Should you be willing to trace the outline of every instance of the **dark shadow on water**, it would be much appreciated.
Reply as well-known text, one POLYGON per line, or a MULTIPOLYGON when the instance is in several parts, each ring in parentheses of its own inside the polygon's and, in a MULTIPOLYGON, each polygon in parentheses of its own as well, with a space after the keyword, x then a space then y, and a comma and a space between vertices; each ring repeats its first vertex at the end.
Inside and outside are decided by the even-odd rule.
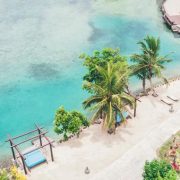
POLYGON ((156 0, 156 5, 157 3, 158 7, 161 7, 163 2, 165 1, 163 0, 156 0))
MULTIPOLYGON (((163 27, 164 31, 166 31, 168 33, 172 33, 174 37, 174 38, 179 39, 180 38, 180 34, 176 33, 172 31, 170 26, 164 21, 163 22, 163 27)), ((163 17, 162 16, 162 18, 163 18, 163 17)))
POLYGON ((103 47, 111 47, 113 48, 120 47, 121 51, 125 52, 131 50, 130 48, 132 47, 134 51, 134 47, 130 45, 137 43, 139 39, 140 39, 150 32, 151 32, 151 28, 148 23, 142 20, 142 21, 138 19, 136 20, 123 16, 98 16, 90 22, 89 23, 89 24, 93 31, 89 39, 90 42, 97 45, 97 48, 101 47, 102 49, 102 44, 103 42, 103 47))
POLYGON ((29 73, 30 77, 31 77, 37 80, 45 80, 57 78, 61 75, 60 74, 59 70, 57 70, 56 65, 47 63, 42 63, 40 64, 31 64, 29 68, 29 73))
POLYGON ((92 28, 93 32, 89 38, 88 37, 88 41, 93 42, 95 42, 99 39, 105 36, 105 33, 103 33, 102 29, 96 28, 94 24, 91 22, 88 23, 91 28, 92 28))
POLYGON ((180 34, 176 33, 173 33, 174 37, 174 38, 178 38, 179 39, 180 38, 180 34))

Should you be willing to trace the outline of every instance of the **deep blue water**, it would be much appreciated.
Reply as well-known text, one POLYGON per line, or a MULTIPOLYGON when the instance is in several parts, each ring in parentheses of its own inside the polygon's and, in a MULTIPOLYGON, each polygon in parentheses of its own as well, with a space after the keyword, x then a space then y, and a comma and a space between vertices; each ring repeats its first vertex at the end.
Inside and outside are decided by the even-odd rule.
MULTIPOLYGON (((165 73, 168 77, 179 73, 180 63, 180 40, 173 35, 163 23, 161 16, 156 6, 147 8, 154 8, 156 18, 144 17, 136 17, 127 13, 129 6, 124 6, 124 13, 120 14, 115 14, 104 11, 100 11, 88 4, 89 9, 88 12, 83 9, 87 6, 87 2, 81 1, 74 1, 69 3, 55 0, 51 3, 39 1, 37 8, 35 0, 31 2, 34 9, 27 9, 28 3, 22 3, 17 0, 21 8, 16 9, 16 5, 9 1, 0 2, 2 6, 0 14, 6 13, 4 17, 0 17, 0 27, 1 31, 0 38, 0 81, 1 79, 0 88, 0 154, 8 154, 7 147, 3 143, 8 134, 15 135, 34 128, 34 122, 51 129, 53 121, 54 114, 57 108, 62 105, 69 110, 78 110, 83 111, 81 104, 84 99, 87 95, 82 89, 82 77, 85 71, 78 57, 82 52, 91 53, 96 49, 101 49, 105 47, 120 48, 122 54, 128 57, 132 54, 139 51, 137 42, 145 37, 147 34, 156 36, 161 38, 162 49, 161 53, 166 54, 174 52, 171 56, 173 62, 168 64, 168 68, 165 73), (9 11, 5 12, 8 7, 9 11)), ((131 80, 131 87, 135 89, 139 88, 140 82, 135 78, 131 80)))

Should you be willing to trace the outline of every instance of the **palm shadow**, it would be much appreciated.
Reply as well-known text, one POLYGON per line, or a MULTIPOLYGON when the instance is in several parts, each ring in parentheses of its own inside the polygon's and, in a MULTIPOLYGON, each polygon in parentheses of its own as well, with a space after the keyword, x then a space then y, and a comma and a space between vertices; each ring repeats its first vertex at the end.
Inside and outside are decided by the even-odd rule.
POLYGON ((90 142, 97 143, 101 143, 107 146, 107 147, 111 147, 113 144, 122 143, 126 142, 126 137, 125 139, 124 135, 127 134, 130 136, 134 135, 132 134, 130 130, 131 126, 127 127, 126 127, 120 126, 122 127, 118 127, 115 134, 111 134, 111 135, 107 133, 107 132, 100 129, 98 130, 100 131, 95 131, 92 135, 90 139, 92 141, 90 142))

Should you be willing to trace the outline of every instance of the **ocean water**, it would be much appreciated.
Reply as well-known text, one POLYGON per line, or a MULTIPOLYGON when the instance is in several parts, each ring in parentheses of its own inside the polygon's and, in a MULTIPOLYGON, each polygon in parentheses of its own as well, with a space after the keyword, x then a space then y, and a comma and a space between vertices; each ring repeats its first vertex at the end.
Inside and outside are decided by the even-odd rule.
MULTIPOLYGON (((161 38, 161 54, 168 54, 172 52, 171 57, 174 61, 169 64, 167 70, 164 72, 167 77, 179 74, 180 62, 180 40, 178 36, 171 33, 163 22, 159 8, 159 1, 151 0, 141 1, 143 0, 77 0, 41 0, 37 1, 33 0, 29 1, 13 0, 0 0, 0 104, 0 156, 11 153, 4 141, 8 134, 15 135, 34 128, 34 123, 40 124, 51 130, 49 134, 54 135, 51 129, 53 121, 54 114, 57 108, 62 105, 69 110, 78 110, 83 111, 81 104, 87 95, 82 89, 82 78, 85 71, 82 65, 82 60, 79 60, 79 55, 84 52, 89 53, 96 49, 101 49, 105 47, 120 48, 122 54, 128 57, 132 54, 139 51, 137 42, 145 37, 147 34, 156 36, 161 38)), ((131 81, 132 90, 140 87, 140 83, 134 77, 131 81)))

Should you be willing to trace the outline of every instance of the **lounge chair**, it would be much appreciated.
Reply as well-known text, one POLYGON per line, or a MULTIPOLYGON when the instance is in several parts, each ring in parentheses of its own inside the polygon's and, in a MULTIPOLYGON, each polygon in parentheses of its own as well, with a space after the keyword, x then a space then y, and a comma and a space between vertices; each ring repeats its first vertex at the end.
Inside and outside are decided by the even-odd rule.
POLYGON ((25 159, 25 163, 29 170, 34 167, 42 163, 47 162, 46 158, 44 156, 40 150, 36 150, 32 151, 28 153, 27 153, 24 155, 25 159))
POLYGON ((180 101, 179 100, 179 99, 171 95, 168 95, 167 97, 172 100, 176 102, 180 101))
MULTIPOLYGON (((116 127, 119 126, 122 121, 122 119, 120 115, 118 113, 116 121, 116 127)), ((132 118, 131 117, 128 112, 124 111, 125 112, 122 112, 123 117, 126 119, 132 118)))
POLYGON ((163 98, 162 97, 161 101, 166 104, 170 106, 174 105, 173 104, 172 102, 167 99, 163 98))

